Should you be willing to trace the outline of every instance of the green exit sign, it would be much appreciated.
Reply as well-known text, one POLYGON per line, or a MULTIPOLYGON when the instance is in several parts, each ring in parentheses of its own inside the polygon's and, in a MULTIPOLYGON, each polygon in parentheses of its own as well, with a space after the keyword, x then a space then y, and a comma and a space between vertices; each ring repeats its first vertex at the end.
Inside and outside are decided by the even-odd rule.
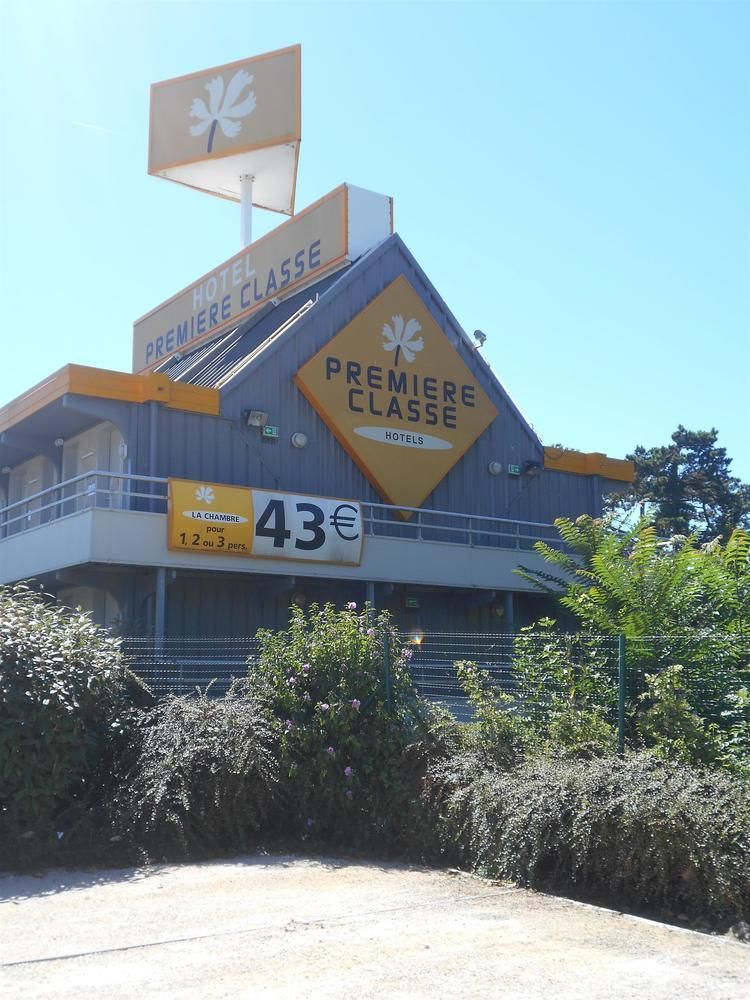
POLYGON ((266 424, 262 428, 261 433, 263 438, 278 439, 279 435, 279 430, 278 426, 266 424))
POLYGON ((508 464, 507 470, 509 475, 520 476, 521 472, 520 466, 515 464, 508 464))

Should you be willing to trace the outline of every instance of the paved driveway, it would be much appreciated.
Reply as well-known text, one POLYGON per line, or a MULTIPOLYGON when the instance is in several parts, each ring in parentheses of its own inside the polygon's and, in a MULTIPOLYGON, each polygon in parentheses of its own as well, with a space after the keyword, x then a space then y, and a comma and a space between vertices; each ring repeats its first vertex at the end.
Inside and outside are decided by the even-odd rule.
POLYGON ((41 877, 0 877, 0 996, 7 998, 265 998, 467 998, 653 1000, 750 1000, 750 947, 732 939, 710 937, 510 887, 498 886, 441 871, 331 859, 315 861, 292 857, 251 857, 204 864, 92 872, 53 872, 41 877))

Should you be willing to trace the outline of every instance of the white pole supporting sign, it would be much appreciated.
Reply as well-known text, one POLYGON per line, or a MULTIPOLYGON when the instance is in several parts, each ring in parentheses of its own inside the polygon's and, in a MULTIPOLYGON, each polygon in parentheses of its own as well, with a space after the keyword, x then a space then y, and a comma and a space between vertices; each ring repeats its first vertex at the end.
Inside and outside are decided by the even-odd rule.
POLYGON ((253 176, 249 174, 243 174, 241 178, 241 244, 242 248, 248 247, 252 242, 252 220, 253 176))

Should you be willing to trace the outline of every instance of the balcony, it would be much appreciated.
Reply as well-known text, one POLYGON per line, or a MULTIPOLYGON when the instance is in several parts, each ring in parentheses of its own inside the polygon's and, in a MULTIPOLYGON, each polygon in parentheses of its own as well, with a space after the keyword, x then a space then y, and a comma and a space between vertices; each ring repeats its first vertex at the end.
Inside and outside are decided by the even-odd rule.
POLYGON ((513 572, 520 562, 531 568, 543 568, 543 561, 532 549, 538 539, 561 548, 556 528, 549 524, 419 508, 406 508, 362 502, 365 543, 360 567, 308 563, 301 561, 230 557, 204 552, 176 552, 167 550, 167 479, 96 471, 74 477, 0 509, 0 584, 33 578, 74 566, 93 564, 235 572, 256 572, 365 580, 521 590, 532 588, 513 572), (411 515, 407 522, 400 514, 405 511, 411 515))

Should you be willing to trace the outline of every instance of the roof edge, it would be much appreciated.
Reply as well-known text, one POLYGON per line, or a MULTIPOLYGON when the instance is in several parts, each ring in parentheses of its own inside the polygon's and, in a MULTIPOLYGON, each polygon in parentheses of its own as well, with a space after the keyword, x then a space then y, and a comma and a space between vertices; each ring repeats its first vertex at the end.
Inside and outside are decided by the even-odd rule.
POLYGON ((218 416, 220 407, 218 390, 174 382, 165 375, 152 373, 141 375, 77 365, 66 365, 0 409, 0 433, 6 431, 68 393, 112 400, 139 403, 155 401, 171 408, 218 416))
POLYGON ((631 460, 614 459, 597 452, 589 453, 550 447, 544 447, 544 468, 549 470, 588 476, 598 476, 610 480, 630 483, 634 481, 635 475, 635 465, 631 460))

